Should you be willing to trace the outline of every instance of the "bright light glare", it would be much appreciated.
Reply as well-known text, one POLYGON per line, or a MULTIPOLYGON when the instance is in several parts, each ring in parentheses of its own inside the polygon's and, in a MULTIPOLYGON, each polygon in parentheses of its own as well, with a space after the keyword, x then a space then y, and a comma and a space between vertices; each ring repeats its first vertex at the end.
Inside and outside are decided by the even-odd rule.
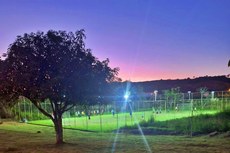
POLYGON ((124 97, 126 101, 129 97, 129 92, 126 92, 124 96, 124 97))

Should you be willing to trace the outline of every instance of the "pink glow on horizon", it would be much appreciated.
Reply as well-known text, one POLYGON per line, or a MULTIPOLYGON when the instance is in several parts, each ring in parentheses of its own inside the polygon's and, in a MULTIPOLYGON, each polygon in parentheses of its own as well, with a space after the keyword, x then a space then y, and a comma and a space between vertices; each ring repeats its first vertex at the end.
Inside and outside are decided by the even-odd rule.
POLYGON ((0 17, 2 22, 0 25, 0 55, 6 52, 9 45, 15 40, 17 35, 22 35, 26 33, 41 31, 45 32, 51 29, 56 30, 62 30, 75 32, 76 30, 85 29, 86 35, 86 48, 92 49, 93 55, 97 57, 100 61, 109 58, 110 62, 109 66, 113 68, 120 67, 119 76, 123 80, 140 81, 144 81, 166 79, 182 79, 190 77, 225 75, 230 73, 229 68, 227 65, 230 55, 230 32, 229 28, 230 22, 229 18, 230 10, 230 1, 224 1, 210 0, 206 1, 202 0, 192 1, 179 0, 171 1, 143 1, 123 0, 113 1, 103 0, 99 2, 95 1, 59 1, 55 3, 46 0, 32 1, 27 0, 23 1, 2 1, 0 7, 1 12, 0 17))
POLYGON ((188 78, 188 75, 186 74, 175 73, 169 72, 155 72, 151 71, 153 72, 140 71, 133 73, 133 75, 132 76, 124 72, 123 74, 121 70, 118 76, 122 78, 122 82, 123 81, 129 80, 133 82, 146 81, 159 80, 164 79, 162 80, 173 79, 183 79, 188 78))
MULTIPOLYGON (((179 79, 195 78, 197 77, 206 76, 227 75, 229 71, 227 66, 225 66, 226 73, 222 73, 222 71, 224 70, 216 68, 219 66, 211 66, 207 68, 204 64, 199 66, 199 62, 198 65, 193 67, 193 68, 189 67, 185 67, 187 66, 182 64, 174 65, 174 66, 169 63, 165 63, 165 65, 161 65, 161 67, 153 66, 149 65, 145 65, 145 63, 143 63, 139 65, 132 68, 126 63, 121 62, 120 64, 113 64, 112 65, 113 61, 111 61, 111 66, 115 65, 119 65, 118 67, 120 66, 119 76, 122 80, 123 81, 129 80, 133 82, 146 81, 158 80, 179 79)), ((221 64, 225 64, 224 60, 221 64)))

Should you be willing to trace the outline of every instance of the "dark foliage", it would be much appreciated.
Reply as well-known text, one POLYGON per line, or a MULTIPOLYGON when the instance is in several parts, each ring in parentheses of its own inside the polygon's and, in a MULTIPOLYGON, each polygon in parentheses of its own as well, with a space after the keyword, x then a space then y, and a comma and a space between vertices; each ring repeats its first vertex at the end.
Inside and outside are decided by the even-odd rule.
POLYGON ((85 48, 84 40, 86 37, 83 30, 77 31, 75 33, 62 31, 55 31, 51 30, 46 33, 41 32, 26 34, 22 36, 18 36, 14 43, 11 44, 8 50, 6 60, 9 64, 8 71, 11 83, 17 95, 21 95, 29 99, 43 114, 52 119, 54 123, 56 132, 58 137, 57 139, 57 143, 62 143, 62 114, 77 104, 92 104, 98 102, 98 96, 106 94, 108 90, 110 82, 118 80, 116 76, 118 72, 118 68, 111 69, 108 65, 110 60, 99 61, 96 57, 92 55, 91 50, 85 48), (48 112, 39 104, 47 99, 49 99, 53 112, 48 112))
POLYGON ((11 112, 11 108, 15 103, 17 100, 18 96, 15 91, 14 87, 10 79, 8 71, 8 65, 9 65, 7 60, 4 61, 0 60, 0 117, 4 118, 8 118, 12 116, 11 112))
POLYGON ((192 79, 188 78, 189 79, 167 80, 158 80, 154 81, 138 82, 133 82, 132 84, 135 86, 139 86, 143 88, 144 92, 153 92, 154 90, 158 90, 159 92, 163 92, 164 90, 168 90, 168 89, 180 87, 180 91, 182 92, 186 92, 190 91, 194 92, 199 88, 203 87, 207 87, 210 91, 227 91, 230 87, 230 78, 229 78, 225 76, 204 76, 206 77, 201 77, 192 79))

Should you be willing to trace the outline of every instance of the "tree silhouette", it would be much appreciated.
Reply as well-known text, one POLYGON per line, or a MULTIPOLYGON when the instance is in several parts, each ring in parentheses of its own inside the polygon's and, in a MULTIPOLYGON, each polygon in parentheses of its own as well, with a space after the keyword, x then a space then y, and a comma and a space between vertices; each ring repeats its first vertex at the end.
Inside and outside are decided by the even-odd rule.
POLYGON ((84 41, 86 37, 83 30, 74 32, 56 31, 51 30, 46 33, 41 32, 26 34, 22 36, 18 36, 16 40, 10 46, 7 53, 7 59, 10 64, 9 70, 10 74, 10 79, 18 95, 24 96, 30 100, 41 112, 52 120, 54 124, 56 135, 56 143, 59 144, 63 143, 62 114, 78 104, 93 104, 98 96, 105 94, 108 83, 109 83, 117 79, 116 75, 118 74, 118 68, 113 69, 108 66, 109 60, 107 59, 101 62, 97 58, 93 56, 90 49, 86 49, 84 41), (42 107, 41 103, 48 99, 52 108, 52 112, 49 112, 42 107))
POLYGON ((200 92, 201 96, 201 107, 203 110, 204 103, 203 105, 203 100, 204 94, 208 91, 207 87, 202 87, 196 90, 199 92, 200 92))
POLYGON ((18 96, 15 92, 12 84, 11 83, 9 76, 8 70, 7 69, 8 65, 8 61, 6 60, 4 60, 4 61, 0 59, 0 93, 0 117, 7 118, 11 117, 11 107, 16 103, 18 96))
POLYGON ((164 90, 163 92, 166 99, 165 104, 165 112, 167 108, 167 106, 166 102, 169 103, 167 102, 171 101, 170 103, 171 107, 173 102, 173 106, 174 108, 176 107, 176 103, 181 97, 180 91, 180 87, 175 87, 177 88, 172 88, 169 90, 164 90))

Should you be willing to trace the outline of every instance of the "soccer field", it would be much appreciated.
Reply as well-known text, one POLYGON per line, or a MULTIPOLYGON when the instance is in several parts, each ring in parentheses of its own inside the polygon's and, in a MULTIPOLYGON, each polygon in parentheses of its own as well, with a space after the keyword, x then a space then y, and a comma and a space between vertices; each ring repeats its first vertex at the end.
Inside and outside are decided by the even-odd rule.
MULTIPOLYGON (((144 111, 142 112, 134 112, 133 111, 132 116, 128 113, 122 113, 116 114, 113 116, 112 114, 96 115, 90 117, 90 119, 89 120, 88 116, 76 117, 71 117, 67 118, 64 114, 63 123, 63 127, 66 128, 70 128, 80 130, 94 131, 103 132, 109 132, 125 126, 130 126, 138 123, 144 120, 147 121, 151 118, 154 118, 154 121, 163 121, 187 117, 191 116, 191 111, 173 111, 165 113, 165 112, 158 113, 154 113, 151 111, 144 111)), ((49 126, 53 126, 53 124, 51 120, 47 119, 48 120, 41 120, 31 121, 27 123, 49 126)), ((217 112, 218 111, 213 111, 207 110, 209 111, 199 111, 193 112, 194 116, 202 114, 213 114, 217 112)))

